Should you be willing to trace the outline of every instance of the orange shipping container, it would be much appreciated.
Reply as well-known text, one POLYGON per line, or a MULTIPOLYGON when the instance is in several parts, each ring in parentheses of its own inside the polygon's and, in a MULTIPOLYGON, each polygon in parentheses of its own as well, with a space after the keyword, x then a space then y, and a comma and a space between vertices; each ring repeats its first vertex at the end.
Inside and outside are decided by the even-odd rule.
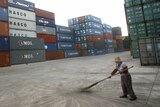
POLYGON ((113 36, 110 34, 106 34, 102 37, 104 37, 104 39, 113 39, 113 36))
POLYGON ((52 35, 42 34, 37 34, 37 37, 40 38, 44 39, 44 42, 47 43, 56 43, 57 39, 56 41, 56 36, 52 35))
POLYGON ((81 44, 75 44, 76 50, 80 50, 81 48, 81 44))
POLYGON ((104 42, 104 37, 102 36, 87 36, 87 41, 90 42, 104 42))
POLYGON ((46 52, 46 60, 50 60, 59 59, 63 59, 64 57, 64 52, 62 51, 55 51, 53 52, 46 52))
POLYGON ((44 18, 53 19, 54 21, 55 17, 55 14, 51 12, 44 10, 36 8, 35 10, 36 16, 43 17, 44 18))
POLYGON ((10 64, 10 53, 8 52, 0 52, 0 67, 3 67, 11 65, 10 64))
POLYGON ((82 55, 83 56, 88 56, 88 51, 87 50, 83 50, 81 51, 82 55))
POLYGON ((0 22, 0 36, 9 36, 9 26, 7 22, 0 22))
POLYGON ((0 0, 0 7, 4 7, 7 8, 8 6, 8 0, 0 0))
POLYGON ((116 38, 118 40, 122 40, 122 35, 117 35, 116 38))

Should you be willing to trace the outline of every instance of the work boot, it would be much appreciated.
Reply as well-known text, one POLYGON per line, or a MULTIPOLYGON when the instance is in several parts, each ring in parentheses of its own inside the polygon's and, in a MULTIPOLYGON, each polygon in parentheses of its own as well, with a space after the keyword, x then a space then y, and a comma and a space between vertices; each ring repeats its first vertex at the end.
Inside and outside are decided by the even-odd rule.
POLYGON ((129 99, 131 101, 133 101, 137 99, 137 97, 134 97, 129 99))
POLYGON ((127 95, 123 95, 121 96, 119 97, 121 98, 127 98, 127 95))

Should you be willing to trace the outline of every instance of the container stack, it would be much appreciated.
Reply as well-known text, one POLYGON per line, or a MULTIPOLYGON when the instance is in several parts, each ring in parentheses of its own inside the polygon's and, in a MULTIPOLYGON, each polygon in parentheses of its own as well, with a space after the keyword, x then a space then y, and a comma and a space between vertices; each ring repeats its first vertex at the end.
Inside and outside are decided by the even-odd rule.
POLYGON ((158 0, 129 0, 131 1, 125 0, 125 6, 126 16, 128 28, 129 35, 131 38, 131 51, 133 58, 137 58, 141 57, 139 55, 138 41, 138 38, 143 37, 158 37, 160 34, 160 1, 158 0))
POLYGON ((124 51, 123 44, 123 40, 122 36, 121 29, 120 27, 113 27, 112 30, 113 35, 114 43, 115 52, 123 52, 124 51))
POLYGON ((73 27, 73 28, 75 32, 75 41, 78 48, 79 49, 80 49, 82 53, 82 57, 83 56, 87 55, 86 51, 88 51, 88 55, 94 55, 105 54, 105 48, 103 35, 103 31, 102 22, 100 18, 90 15, 85 15, 87 16, 83 16, 74 18, 68 20, 69 27, 73 27))
POLYGON ((124 50, 126 51, 130 51, 131 44, 129 36, 124 36, 123 41, 124 50))
POLYGON ((160 38, 158 37, 151 37, 147 38, 149 37, 145 37, 143 38, 139 38, 138 44, 139 42, 140 55, 141 65, 160 65, 160 38))
POLYGON ((8 6, 9 24, 10 48, 11 65, 18 64, 24 64, 28 63, 44 61, 45 59, 44 41, 42 39, 36 38, 36 24, 35 11, 35 7, 34 3, 29 2, 24 0, 9 0, 8 3, 9 3, 8 6))
POLYGON ((1 0, 0 3, 0 67, 7 66, 11 65, 10 64, 10 58, 9 43, 9 36, 8 38, 9 34, 8 21, 8 0, 1 0))
POLYGON ((59 50, 64 51, 65 58, 76 57, 80 56, 80 52, 76 50, 75 50, 74 35, 73 29, 70 28, 65 26, 56 25, 56 30, 57 28, 56 32, 57 30, 57 39, 58 43, 57 41, 58 49, 59 50))
POLYGON ((104 36, 103 34, 105 45, 106 53, 114 53, 114 43, 112 33, 112 27, 111 26, 107 24, 103 24, 103 30, 104 36))
POLYGON ((37 36, 38 38, 42 38, 43 39, 45 43, 45 47, 46 59, 47 60, 59 59, 64 58, 64 53, 60 51, 57 51, 57 47, 56 32, 55 18, 55 14, 52 12, 47 11, 40 9, 36 8, 35 10, 36 14, 36 24, 37 36))

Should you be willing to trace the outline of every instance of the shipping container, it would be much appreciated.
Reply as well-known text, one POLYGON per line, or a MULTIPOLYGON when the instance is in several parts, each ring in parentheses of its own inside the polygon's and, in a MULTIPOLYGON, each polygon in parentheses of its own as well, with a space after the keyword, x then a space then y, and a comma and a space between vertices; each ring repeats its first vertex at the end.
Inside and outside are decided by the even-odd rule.
POLYGON ((94 56, 95 55, 95 51, 93 49, 89 49, 88 52, 89 57, 90 56, 94 56))
POLYGON ((85 16, 80 16, 82 17, 78 17, 78 22, 80 23, 84 23, 85 21, 85 16))
POLYGON ((68 27, 64 26, 56 25, 56 29, 57 33, 64 33, 69 34, 73 34, 73 30, 68 27))
POLYGON ((81 43, 81 49, 87 49, 87 43, 81 43))
POLYGON ((113 39, 104 39, 104 42, 107 44, 113 44, 114 43, 113 39))
POLYGON ((88 31, 90 30, 80 30, 80 36, 86 36, 88 31))
POLYGON ((92 15, 86 15, 85 18, 85 22, 94 22, 102 24, 102 20, 99 18, 92 15))
POLYGON ((101 55, 106 53, 106 50, 104 49, 95 49, 95 55, 101 55))
POLYGON ((9 36, 20 37, 27 37, 36 38, 37 36, 36 37, 36 32, 34 31, 27 31, 21 30, 9 29, 9 36))
POLYGON ((3 67, 10 66, 10 53, 8 52, 0 52, 0 67, 3 67))
POLYGON ((75 44, 72 42, 59 42, 57 43, 58 47, 58 50, 70 50, 75 49, 75 44))
POLYGON ((59 59, 63 59, 64 57, 64 52, 62 51, 46 51, 46 60, 52 60, 59 59))
POLYGON ((41 50, 42 49, 43 51, 44 47, 44 43, 43 39, 38 38, 34 38, 22 37, 24 38, 20 37, 10 37, 10 49, 13 50, 41 50))
POLYGON ((32 50, 28 51, 24 50, 19 51, 21 50, 17 51, 13 51, 9 52, 11 53, 11 65, 21 64, 25 64, 37 62, 45 61, 45 50, 32 50))
POLYGON ((9 51, 10 47, 9 49, 9 38, 7 37, 0 36, 0 51, 9 51))
POLYGON ((57 44, 45 43, 45 50, 48 51, 53 51, 57 50, 57 44))
POLYGON ((93 29, 98 29, 102 30, 103 28, 102 24, 97 23, 93 22, 86 22, 85 25, 86 29, 95 28, 93 29))
POLYGON ((42 34, 37 34, 38 39, 39 38, 42 38, 43 39, 45 43, 56 43, 57 41, 56 36, 52 35, 42 34))
POLYGON ((36 23, 34 22, 23 20, 18 19, 14 18, 9 18, 9 28, 13 29, 22 30, 35 31, 36 31, 36 23))
POLYGON ((35 13, 30 11, 24 10, 17 8, 12 7, 8 7, 8 13, 9 17, 13 18, 22 19, 30 21, 36 21, 35 13))
POLYGON ((81 55, 84 56, 88 56, 88 50, 81 50, 81 55))
POLYGON ((80 50, 81 48, 81 44, 79 43, 80 44, 75 44, 75 48, 76 50, 80 50))
POLYGON ((57 26, 55 24, 55 20, 51 19, 44 18, 40 17, 36 17, 36 24, 42 26, 53 27, 57 26))
POLYGON ((0 36, 9 36, 9 27, 7 22, 0 22, 0 36))
POLYGON ((105 46, 104 42, 89 42, 87 43, 88 49, 103 49, 105 46))
POLYGON ((58 59, 62 59, 66 56, 64 56, 64 52, 62 51, 54 51, 50 52, 46 52, 46 60, 53 60, 58 59))
POLYGON ((70 34, 59 34, 58 32, 57 37, 57 41, 60 42, 74 42, 74 35, 70 34))
POLYGON ((80 56, 80 52, 76 50, 66 50, 65 52, 64 50, 65 56, 65 58, 78 57, 80 56))
POLYGON ((87 27, 86 23, 80 23, 79 25, 79 29, 78 30, 82 29, 81 30, 88 28, 87 27))
POLYGON ((81 32, 79 31, 74 31, 74 34, 77 38, 77 36, 81 36, 81 32))
POLYGON ((114 48, 108 48, 110 49, 106 48, 106 53, 114 53, 114 51, 115 53, 114 48))
POLYGON ((8 21, 8 10, 4 8, 0 7, 0 20, 3 21, 8 21))
POLYGON ((0 0, 0 7, 4 7, 7 8, 8 6, 8 0, 0 0))
POLYGON ((86 35, 92 35, 103 36, 103 30, 93 29, 86 29, 86 35))
POLYGON ((113 39, 113 36, 110 34, 105 34, 103 35, 104 39, 113 39))
POLYGON ((37 31, 37 33, 42 34, 56 35, 56 28, 50 27, 41 26, 37 25, 36 27, 37 31))
POLYGON ((74 19, 72 18, 73 19, 68 19, 68 25, 71 26, 74 24, 74 19))
POLYGON ((51 19, 55 20, 55 13, 44 10, 36 8, 35 10, 36 16, 43 17, 44 18, 51 19))
POLYGON ((34 12, 35 10, 35 4, 27 1, 25 0, 8 0, 8 2, 9 6, 10 6, 22 9, 32 11, 34 12))
POLYGON ((122 35, 121 28, 119 27, 114 27, 113 26, 112 31, 113 36, 120 35, 122 35))
POLYGON ((122 40, 122 35, 116 35, 115 38, 116 36, 116 40, 122 40))
POLYGON ((104 42, 104 40, 103 36, 87 36, 87 41, 90 42, 104 42))

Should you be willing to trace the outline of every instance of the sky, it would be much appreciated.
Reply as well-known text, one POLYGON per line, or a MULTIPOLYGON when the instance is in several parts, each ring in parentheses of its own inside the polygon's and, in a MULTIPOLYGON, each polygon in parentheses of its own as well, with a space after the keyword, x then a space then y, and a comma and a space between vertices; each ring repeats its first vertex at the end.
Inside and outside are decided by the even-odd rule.
POLYGON ((126 22, 124 7, 124 0, 26 0, 35 3, 36 8, 38 8, 49 11, 55 13, 55 20, 56 24, 61 25, 68 26, 68 19, 69 19, 73 18, 90 14, 100 18, 102 19, 102 23, 105 23, 110 25, 113 27, 117 27, 117 26, 121 27, 123 36, 127 36, 128 34, 126 22))

